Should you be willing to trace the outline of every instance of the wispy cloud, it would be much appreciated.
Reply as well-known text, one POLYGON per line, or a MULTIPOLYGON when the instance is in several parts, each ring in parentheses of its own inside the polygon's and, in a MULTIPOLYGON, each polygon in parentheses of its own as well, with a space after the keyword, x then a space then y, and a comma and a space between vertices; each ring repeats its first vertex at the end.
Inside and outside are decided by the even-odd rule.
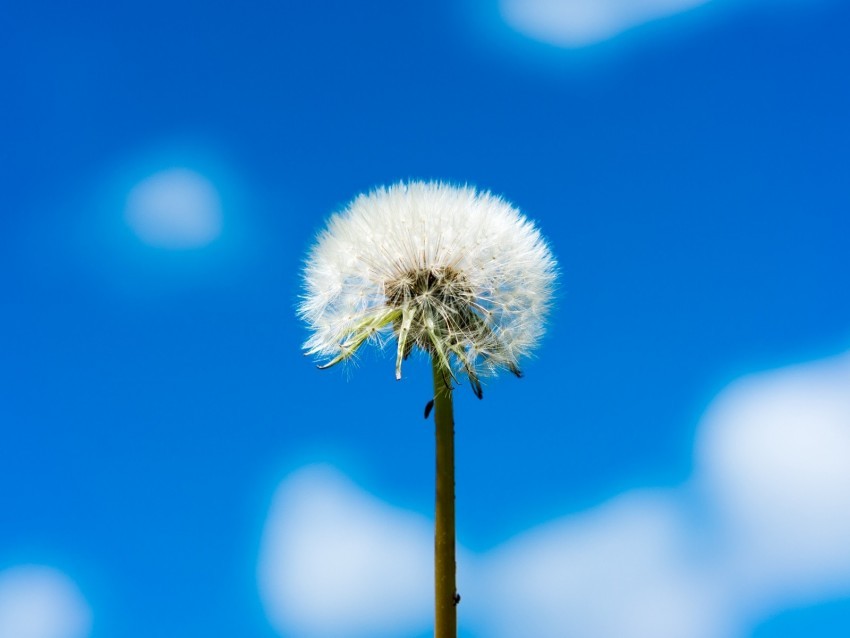
POLYGON ((590 638, 718 638, 726 634, 733 615, 701 556, 692 545, 686 520, 674 495, 650 491, 629 493, 585 514, 548 523, 514 538, 486 557, 478 591, 467 592, 475 613, 472 619, 476 626, 485 628, 484 634, 501 638, 522 635, 550 638, 572 635, 590 638))
POLYGON ((571 48, 585 47, 611 38, 640 25, 687 11, 711 0, 499 0, 499 10, 502 17, 509 26, 525 36, 560 47, 571 48))
POLYGON ((431 606, 432 525, 425 518, 389 506, 359 489, 338 472, 328 466, 312 466, 292 475, 276 493, 263 538, 259 570, 259 583, 262 600, 273 625, 284 634, 309 638, 332 637, 396 636, 411 627, 427 630, 431 606))
MULTIPOLYGON (((850 358, 849 354, 829 360, 758 375, 734 383, 714 401, 701 425, 696 447, 696 470, 689 482, 671 490, 635 490, 586 512, 547 523, 512 538, 483 557, 462 553, 458 565, 464 598, 460 619, 467 628, 498 638, 529 634, 541 638, 569 635, 632 638, 734 638, 762 619, 787 607, 850 595, 850 394, 850 358)), ((283 482, 268 520, 260 561, 260 586, 267 611, 277 629, 307 636, 389 635, 423 630, 430 608, 430 526, 423 518, 391 507, 362 492, 334 470, 324 467, 304 469, 283 482)))
POLYGON ((502 17, 509 26, 525 36, 553 45, 566 48, 579 48, 605 41, 633 28, 707 4, 711 0, 499 0, 499 10, 502 17))
POLYGON ((217 238, 222 228, 222 213, 219 195, 212 183, 201 174, 185 168, 171 168, 156 173, 144 179, 133 187, 127 197, 125 216, 127 223, 142 241, 155 246, 174 249, 184 249, 197 248, 208 244, 217 238))
POLYGON ((736 383, 715 402, 705 419, 698 442, 698 480, 710 496, 721 541, 727 546, 728 570, 744 590, 741 595, 754 602, 764 599, 764 605, 806 602, 850 593, 850 449, 850 354, 829 360, 755 376, 736 383))
POLYGON ((67 576, 56 570, 45 566, 25 565, 12 567, 0 572, 0 635, 4 638, 84 638, 89 635, 91 627, 91 611, 75 584, 67 576))

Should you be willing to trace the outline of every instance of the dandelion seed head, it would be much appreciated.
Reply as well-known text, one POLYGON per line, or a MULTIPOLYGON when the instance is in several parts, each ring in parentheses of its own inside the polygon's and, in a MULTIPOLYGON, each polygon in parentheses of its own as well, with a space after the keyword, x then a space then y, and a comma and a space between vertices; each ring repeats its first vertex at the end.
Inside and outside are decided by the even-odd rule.
POLYGON ((519 375, 518 361, 530 353, 542 337, 556 277, 556 263, 540 232, 512 205, 491 193, 434 182, 400 183, 358 196, 341 212, 331 217, 309 254, 304 272, 304 292, 298 311, 312 332, 304 346, 307 353, 325 359, 329 365, 348 359, 363 343, 396 344, 396 377, 401 377, 401 363, 417 348, 440 360, 451 372, 467 375, 480 395, 479 377, 507 369, 519 375))

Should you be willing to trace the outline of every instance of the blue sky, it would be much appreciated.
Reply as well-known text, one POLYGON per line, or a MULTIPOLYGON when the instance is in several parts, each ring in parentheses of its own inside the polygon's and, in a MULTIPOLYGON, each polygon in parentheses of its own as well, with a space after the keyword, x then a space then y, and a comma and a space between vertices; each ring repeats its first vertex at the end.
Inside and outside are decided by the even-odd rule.
MULTIPOLYGON (((45 609, 79 600, 60 638, 211 635, 304 636, 324 630, 260 584, 277 520, 312 537, 315 525, 347 523, 326 518, 280 519, 275 505, 288 495, 341 495, 344 503, 372 502, 390 530, 398 517, 427 525, 433 503, 432 431, 420 415, 431 390, 428 365, 420 359, 397 384, 389 357, 366 354, 356 369, 321 372, 299 352, 307 331, 295 318, 302 259, 327 216, 364 189, 412 178, 468 183, 502 194, 538 223, 560 263, 561 277, 549 333, 522 378, 489 381, 483 402, 461 387, 457 402, 458 534, 470 557, 467 635, 495 635, 486 623, 499 611, 475 606, 475 595, 510 601, 517 596, 487 589, 502 570, 525 568, 583 546, 571 529, 589 519, 588 571, 611 559, 593 543, 611 533, 629 556, 655 556, 627 533, 671 518, 672 535, 732 564, 744 541, 777 548, 741 570, 710 576, 663 553, 649 565, 676 564, 674 582, 694 585, 693 606, 731 619, 710 638, 845 635, 850 625, 850 570, 821 572, 811 565, 845 564, 833 555, 786 567, 776 557, 829 543, 803 527, 763 544, 764 523, 789 512, 839 530, 850 516, 840 455, 833 465, 818 455, 842 448, 850 420, 842 393, 800 391, 786 427, 760 429, 761 416, 819 378, 828 389, 850 378, 829 366, 850 347, 850 275, 846 257, 849 217, 850 8, 845 3, 776 1, 680 3, 646 5, 647 14, 583 31, 579 39, 544 37, 538 26, 562 24, 558 3, 530 2, 527 16, 504 2, 217 4, 16 3, 2 8, 2 162, 0 363, 0 578, 0 627, 20 573, 48 582, 45 609), (726 578, 746 583, 742 610, 715 599, 726 578), (766 384, 751 399, 735 397, 750 375, 766 384), (824 359, 793 370, 774 393, 773 370, 824 359), (801 486, 796 510, 777 496, 801 486), (728 450, 775 450, 739 458, 728 450)), ((418 607, 395 619, 393 635, 428 635, 418 607)), ((553 606, 582 609, 566 585, 553 606)), ((600 590, 592 604, 616 610, 622 601, 600 590)), ((419 552, 415 533, 399 555, 419 552)), ((592 618, 574 632, 600 631, 592 618)), ((280 568, 297 583, 309 575, 280 568)))

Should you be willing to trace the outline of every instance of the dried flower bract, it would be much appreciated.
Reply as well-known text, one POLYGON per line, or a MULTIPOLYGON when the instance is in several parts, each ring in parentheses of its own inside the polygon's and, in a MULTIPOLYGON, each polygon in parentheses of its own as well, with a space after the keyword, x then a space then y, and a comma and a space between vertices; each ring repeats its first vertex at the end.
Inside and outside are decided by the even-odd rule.
POLYGON ((440 183, 412 182, 379 189, 358 197, 343 211, 333 216, 309 255, 304 274, 305 291, 298 312, 313 331, 305 346, 306 353, 326 358, 325 368, 351 357, 365 341, 387 342, 383 337, 394 336, 396 345, 396 377, 400 379, 402 362, 417 347, 439 361, 450 374, 466 374, 478 396, 482 395, 479 377, 503 368, 519 375, 518 360, 531 351, 542 335, 556 275, 556 263, 536 227, 502 198, 467 187, 455 187, 440 183))

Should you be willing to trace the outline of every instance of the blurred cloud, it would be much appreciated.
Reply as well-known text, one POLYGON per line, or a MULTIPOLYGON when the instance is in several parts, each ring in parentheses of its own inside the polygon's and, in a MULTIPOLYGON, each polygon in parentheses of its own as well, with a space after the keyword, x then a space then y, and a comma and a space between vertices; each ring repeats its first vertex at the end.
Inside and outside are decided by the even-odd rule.
POLYGON ((75 584, 67 576, 56 570, 45 566, 26 565, 12 567, 0 572, 0 635, 4 638, 84 638, 89 635, 91 627, 91 611, 75 584))
MULTIPOLYGON (((549 522, 516 536, 482 557, 460 554, 459 571, 463 601, 459 619, 466 628, 496 638, 530 635, 540 638, 580 635, 590 638, 733 638, 746 634, 757 622, 785 609, 850 595, 850 375, 850 353, 833 359, 744 378, 728 387, 710 406, 697 435, 695 476, 673 490, 632 490, 586 512, 549 522)), ((382 504, 328 467, 306 468, 284 481, 277 494, 265 532, 260 562, 260 587, 267 612, 277 630, 298 635, 332 637, 413 633, 427 626, 431 600, 431 525, 420 517, 382 504)))
POLYGON ((391 507, 360 490, 337 471, 327 466, 311 466, 289 477, 275 495, 263 537, 259 566, 259 581, 261 597, 272 624, 283 634, 311 638, 327 637, 396 636, 410 627, 428 629, 432 600, 432 526, 426 518, 391 507))
POLYGON ((523 635, 545 638, 576 636, 591 638, 714 638, 728 635, 731 614, 721 590, 694 549, 674 496, 658 492, 633 492, 584 514, 551 522, 514 538, 487 557, 477 592, 467 592, 467 599, 474 605, 474 625, 486 628, 482 635, 508 638, 523 635))
POLYGON ((686 11, 709 2, 711 0, 499 0, 499 10, 502 17, 509 26, 525 36, 553 45, 566 48, 578 48, 602 42, 637 26, 686 11))
POLYGON ((850 354, 832 359, 742 379, 721 395, 706 415, 697 446, 698 476, 716 507, 715 515, 729 550, 730 571, 746 590, 743 595, 752 600, 800 602, 816 601, 826 597, 850 595, 850 408, 850 354))
POLYGON ((222 228, 222 214, 220 197, 216 189, 210 181, 198 173, 185 168, 172 168, 157 172, 135 185, 128 194, 125 211, 126 221, 139 238, 150 245, 173 249, 185 249, 198 248, 209 244, 219 236, 222 228))

